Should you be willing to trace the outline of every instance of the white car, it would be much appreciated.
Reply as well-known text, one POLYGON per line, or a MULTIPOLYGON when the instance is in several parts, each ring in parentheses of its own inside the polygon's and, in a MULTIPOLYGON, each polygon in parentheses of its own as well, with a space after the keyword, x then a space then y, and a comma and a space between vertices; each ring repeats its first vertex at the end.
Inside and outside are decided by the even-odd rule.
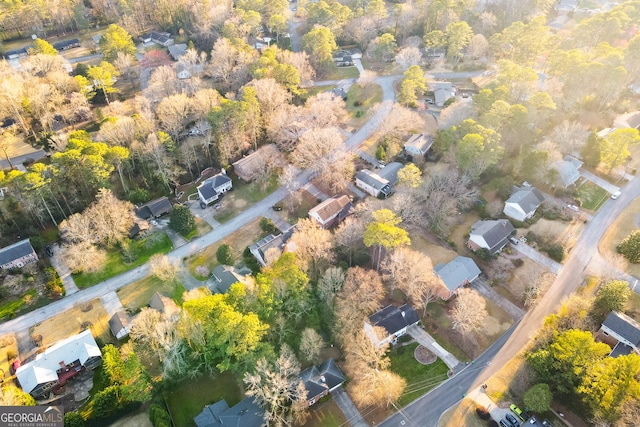
POLYGON ((621 191, 616 191, 610 195, 611 199, 615 200, 616 199, 621 195, 621 191))
POLYGON ((568 204, 567 206, 568 208, 577 212, 579 211, 579 207, 575 205, 568 204))

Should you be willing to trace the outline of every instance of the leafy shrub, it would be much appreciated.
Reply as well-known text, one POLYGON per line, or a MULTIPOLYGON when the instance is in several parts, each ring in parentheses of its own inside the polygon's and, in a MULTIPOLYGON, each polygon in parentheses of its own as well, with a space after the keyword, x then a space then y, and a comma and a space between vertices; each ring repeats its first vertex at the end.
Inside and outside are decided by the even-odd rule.
POLYGON ((171 421, 170 416, 163 406, 153 403, 155 404, 150 405, 149 410, 149 418, 151 422, 154 427, 162 427, 167 426, 167 427, 171 426, 171 421))
POLYGON ((203 277, 208 277, 210 273, 210 272, 208 268, 204 266, 199 266, 195 268, 195 273, 200 276, 203 277))
POLYGON ((175 205, 172 209, 170 214, 170 218, 169 225, 172 229, 183 235, 187 235, 196 229, 196 224, 194 215, 191 212, 188 207, 181 205, 175 205))
POLYGON ((45 269, 46 284, 46 288, 49 293, 49 297, 56 299, 61 297, 65 295, 65 289, 62 281, 60 277, 57 272, 52 268, 50 267, 45 269))
POLYGON ((476 413, 481 419, 485 420, 489 420, 491 417, 489 412, 487 408, 483 406, 477 406, 476 409, 476 413))
POLYGON ((67 427, 84 427, 84 420, 81 415, 77 412, 67 412, 64 416, 64 426, 67 427))
POLYGON ((517 268, 523 266, 524 264, 524 260, 520 258, 516 258, 511 260, 513 265, 517 268))
POLYGON ((629 262, 634 263, 640 263, 640 230, 635 230, 631 234, 621 241, 621 242, 617 247, 617 252, 623 255, 629 262))
POLYGON ((548 246, 547 250, 546 250, 550 258, 558 262, 562 262, 565 256, 565 250, 563 246, 557 243, 556 243, 549 246, 548 246))
POLYGON ((268 218, 262 217, 260 221, 260 227, 264 233, 269 234, 279 234, 279 230, 278 229, 275 225, 272 220, 268 218))
POLYGON ((216 250, 216 258, 219 263, 225 265, 233 265, 234 259, 230 246, 227 244, 223 244, 216 250))

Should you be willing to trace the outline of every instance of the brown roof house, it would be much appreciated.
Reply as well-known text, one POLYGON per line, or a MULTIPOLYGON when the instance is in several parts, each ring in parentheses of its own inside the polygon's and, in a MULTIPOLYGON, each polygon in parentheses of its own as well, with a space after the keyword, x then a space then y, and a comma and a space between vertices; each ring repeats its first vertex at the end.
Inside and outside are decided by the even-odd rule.
POLYGON ((419 321, 418 315, 414 309, 407 304, 398 307, 391 305, 387 306, 370 316, 368 320, 364 322, 364 330, 374 344, 380 347, 386 344, 396 344, 397 338, 405 334, 410 326, 416 325, 419 321), (384 331, 383 336, 378 336, 380 335, 377 331, 384 331))
POLYGON ((615 357, 628 354, 634 352, 638 353, 640 346, 640 325, 636 320, 625 314, 617 311, 614 311, 610 313, 602 324, 600 331, 605 337, 601 340, 614 347, 609 356, 615 357))
POLYGON ((304 385, 307 392, 307 402, 310 407, 320 399, 344 384, 345 378, 341 371, 332 358, 329 358, 318 367, 312 366, 300 373, 300 377, 304 385))
POLYGON ((269 144, 261 147, 259 149, 237 161, 232 164, 234 173, 241 179, 246 182, 252 181, 265 173, 265 172, 272 164, 283 164, 284 160, 280 152, 274 144, 269 144))
POLYGON ((323 228, 330 228, 342 222, 346 217, 352 213, 353 209, 353 205, 349 197, 345 195, 335 196, 328 199, 311 209, 308 213, 309 217, 315 220, 323 228))
POLYGON ((28 238, 23 240, 0 249, 0 269, 23 268, 26 264, 38 261, 38 257, 28 238))
POLYGON ((508 242, 508 239, 515 230, 510 221, 505 219, 498 220, 481 220, 472 225, 467 246, 474 251, 481 249, 486 249, 493 255, 502 250, 508 242))
POLYGON ((101 352, 90 330, 86 330, 81 333, 58 342, 36 356, 34 360, 19 367, 16 371, 16 376, 22 389, 36 398, 43 397, 65 385, 67 381, 79 373, 87 369, 93 369, 101 364, 101 352))

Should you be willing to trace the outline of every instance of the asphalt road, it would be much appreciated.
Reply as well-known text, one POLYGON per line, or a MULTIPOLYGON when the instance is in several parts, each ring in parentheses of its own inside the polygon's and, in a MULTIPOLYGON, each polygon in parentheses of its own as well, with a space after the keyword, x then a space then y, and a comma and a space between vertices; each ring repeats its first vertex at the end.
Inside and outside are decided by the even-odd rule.
MULTIPOLYGON (((76 305, 85 303, 126 286, 146 276, 150 273, 149 265, 145 264, 61 299, 37 310, 0 324, 0 335, 27 329, 76 305)), ((170 252, 168 256, 171 261, 180 261, 184 258, 199 251, 231 234, 262 215, 287 196, 288 192, 286 188, 282 187, 264 199, 250 207, 240 214, 208 233, 170 252)), ((394 77, 382 77, 377 80, 383 90, 383 102, 367 123, 345 141, 345 145, 348 150, 356 150, 360 144, 378 129, 384 119, 389 113, 395 98, 393 87, 394 77)), ((309 182, 312 176, 312 172, 308 170, 299 174, 296 178, 300 187, 309 182)))
POLYGON ((634 178, 623 188, 621 197, 616 200, 608 200, 585 228, 565 263, 563 268, 551 287, 535 308, 528 312, 520 322, 515 324, 472 364, 466 367, 463 371, 415 401, 401 411, 384 421, 381 425, 387 427, 404 425, 426 427, 438 425, 438 421, 443 412, 460 401, 465 393, 478 386, 500 370, 503 366, 526 346, 542 323, 545 317, 556 310, 564 298, 575 292, 582 284, 585 272, 594 256, 598 255, 598 244, 605 231, 630 203, 640 195, 640 179, 634 178))

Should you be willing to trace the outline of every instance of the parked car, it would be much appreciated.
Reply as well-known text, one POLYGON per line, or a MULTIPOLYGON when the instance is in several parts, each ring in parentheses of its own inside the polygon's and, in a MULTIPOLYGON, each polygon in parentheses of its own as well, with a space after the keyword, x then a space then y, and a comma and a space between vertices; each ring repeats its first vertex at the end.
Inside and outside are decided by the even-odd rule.
POLYGON ((510 422, 513 427, 520 427, 520 423, 519 422, 514 416, 509 413, 507 413, 506 415, 505 413, 505 418, 510 422))
POLYGON ((511 411, 515 413, 517 417, 524 421, 528 418, 524 416, 524 412, 518 407, 514 404, 511 404, 510 407, 511 411))
POLYGON ((10 375, 14 375, 16 371, 21 365, 21 364, 20 360, 17 359, 13 361, 9 366, 10 375))
POLYGON ((276 205, 272 206, 272 208, 274 211, 282 211, 283 209, 281 205, 276 205))
POLYGON ((546 419, 544 420, 543 420, 542 424, 547 427, 554 427, 552 423, 546 419))
POLYGON ((49 257, 53 257, 54 253, 50 245, 46 245, 45 247, 45 251, 46 253, 49 257))
POLYGON ((611 199, 615 200, 621 195, 621 191, 616 191, 610 195, 611 199))
POLYGON ((510 235, 509 240, 512 244, 517 245, 519 244, 519 242, 515 236, 511 236, 510 235))
POLYGON ((499 424, 500 426, 501 427, 513 427, 508 421, 505 417, 504 419, 500 420, 499 424))
POLYGON ((577 212, 579 211, 579 207, 575 205, 569 204, 567 206, 568 208, 577 212))

